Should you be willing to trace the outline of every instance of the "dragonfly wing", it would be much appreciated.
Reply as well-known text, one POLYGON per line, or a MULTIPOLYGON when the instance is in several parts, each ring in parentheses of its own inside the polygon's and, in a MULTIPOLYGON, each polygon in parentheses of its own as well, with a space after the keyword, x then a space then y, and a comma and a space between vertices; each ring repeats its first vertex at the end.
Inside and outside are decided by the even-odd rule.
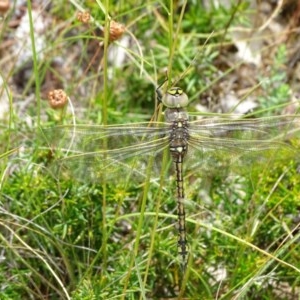
POLYGON ((274 117, 257 119, 234 120, 230 119, 209 119, 192 122, 189 129, 190 135, 190 143, 192 147, 209 149, 214 150, 224 149, 230 152, 245 152, 258 151, 282 147, 290 147, 290 139, 300 137, 300 116, 282 116, 278 117, 274 117))
POLYGON ((167 135, 170 128, 162 123, 156 123, 156 127, 148 127, 143 123, 124 126, 77 126, 75 127, 65 126, 43 129, 42 133, 48 146, 58 159, 56 161, 56 167, 62 174, 70 172, 75 175, 77 179, 85 181, 100 181, 105 178, 109 180, 113 179, 118 181, 133 176, 141 178, 145 177, 148 164, 151 157, 155 157, 160 152, 168 146, 169 142, 167 135))
POLYGON ((140 142, 149 141, 165 136, 169 131, 169 127, 164 123, 157 122, 155 123, 151 123, 151 128, 148 123, 140 123, 108 126, 94 125, 59 126, 41 129, 41 134, 42 138, 47 144, 47 146, 56 149, 61 149, 64 151, 68 151, 91 152, 105 149, 118 149, 140 143, 140 142))
POLYGON ((198 165, 198 169, 209 170, 220 169, 225 165, 245 166, 251 164, 255 161, 264 162, 271 159, 294 158, 298 157, 298 148, 291 143, 292 139, 300 137, 300 116, 282 116, 278 117, 274 117, 250 120, 212 119, 191 122, 190 128, 189 149, 189 156, 194 165, 198 165))

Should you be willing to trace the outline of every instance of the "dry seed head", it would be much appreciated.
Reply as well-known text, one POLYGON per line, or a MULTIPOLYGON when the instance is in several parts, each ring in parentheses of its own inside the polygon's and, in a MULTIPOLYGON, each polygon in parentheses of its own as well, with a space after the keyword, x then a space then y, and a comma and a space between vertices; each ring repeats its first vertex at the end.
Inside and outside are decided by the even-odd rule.
POLYGON ((77 20, 85 24, 89 22, 90 21, 90 17, 91 17, 89 12, 85 11, 86 12, 78 12, 77 15, 77 20))
POLYGON ((67 103, 67 94, 61 89, 56 89, 58 90, 53 90, 48 93, 48 97, 49 105, 54 109, 63 108, 67 103))
POLYGON ((125 27, 124 25, 119 23, 112 20, 110 23, 110 35, 109 40, 112 42, 119 39, 123 34, 125 31, 125 27))
POLYGON ((0 13, 3 13, 7 12, 10 6, 10 1, 8 0, 0 0, 0 13))

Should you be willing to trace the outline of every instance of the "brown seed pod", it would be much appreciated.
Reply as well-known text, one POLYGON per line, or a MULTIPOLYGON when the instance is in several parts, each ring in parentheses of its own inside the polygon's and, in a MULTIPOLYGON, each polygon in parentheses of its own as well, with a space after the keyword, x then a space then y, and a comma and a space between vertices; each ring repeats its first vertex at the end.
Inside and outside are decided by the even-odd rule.
POLYGON ((91 16, 89 12, 85 11, 86 12, 78 12, 77 15, 77 20, 85 24, 88 23, 89 23, 90 19, 91 16))
POLYGON ((0 0, 0 13, 3 13, 7 12, 10 7, 10 1, 6 0, 0 0))
POLYGON ((53 90, 48 93, 48 98, 49 104, 53 109, 57 109, 62 108, 67 104, 67 94, 61 89, 56 89, 58 90, 53 90))
POLYGON ((123 34, 125 31, 125 27, 124 25, 119 23, 112 20, 110 23, 110 35, 109 40, 112 42, 119 39, 123 34))

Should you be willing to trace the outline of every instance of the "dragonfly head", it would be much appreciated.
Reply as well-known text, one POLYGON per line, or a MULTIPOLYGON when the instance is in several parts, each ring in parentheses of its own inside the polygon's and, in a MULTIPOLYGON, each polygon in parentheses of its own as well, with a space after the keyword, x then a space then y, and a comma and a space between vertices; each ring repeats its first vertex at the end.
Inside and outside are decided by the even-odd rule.
POLYGON ((184 93, 182 89, 178 87, 171 87, 171 88, 167 90, 166 94, 163 96, 162 101, 165 106, 169 108, 182 108, 187 106, 188 104, 188 96, 184 93))

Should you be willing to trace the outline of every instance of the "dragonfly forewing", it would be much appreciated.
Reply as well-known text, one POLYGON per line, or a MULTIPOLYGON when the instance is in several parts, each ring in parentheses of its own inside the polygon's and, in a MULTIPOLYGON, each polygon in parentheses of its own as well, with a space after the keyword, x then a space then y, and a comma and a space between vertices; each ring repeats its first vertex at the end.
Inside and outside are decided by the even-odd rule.
POLYGON ((300 116, 281 116, 279 117, 275 117, 256 119, 245 119, 241 120, 223 119, 207 119, 191 122, 189 126, 190 139, 190 143, 195 146, 202 144, 203 147, 209 149, 217 149, 222 148, 231 152, 234 148, 234 152, 245 151, 260 151, 262 150, 280 147, 289 147, 290 143, 289 140, 293 138, 300 138, 300 116))
POLYGON ((293 143, 293 139, 300 139, 300 116, 282 116, 258 119, 232 120, 226 119, 207 119, 191 122, 189 129, 190 134, 189 143, 189 150, 186 161, 186 168, 212 174, 217 172, 224 173, 229 167, 238 171, 245 170, 252 165, 260 163, 268 163, 272 160, 282 159, 286 161, 289 159, 296 159, 299 155, 299 151, 297 143, 293 143))
POLYGON ((55 163, 57 169, 62 173, 70 172, 76 174, 76 178, 82 181, 100 182, 104 177, 109 180, 119 181, 125 178, 125 174, 127 179, 129 173, 134 177, 143 180, 150 157, 155 157, 161 152, 168 147, 169 142, 168 135, 169 127, 162 123, 156 123, 156 127, 149 127, 148 123, 146 123, 123 126, 86 126, 60 126, 42 129, 42 135, 45 139, 49 148, 54 154, 57 159, 55 163))

